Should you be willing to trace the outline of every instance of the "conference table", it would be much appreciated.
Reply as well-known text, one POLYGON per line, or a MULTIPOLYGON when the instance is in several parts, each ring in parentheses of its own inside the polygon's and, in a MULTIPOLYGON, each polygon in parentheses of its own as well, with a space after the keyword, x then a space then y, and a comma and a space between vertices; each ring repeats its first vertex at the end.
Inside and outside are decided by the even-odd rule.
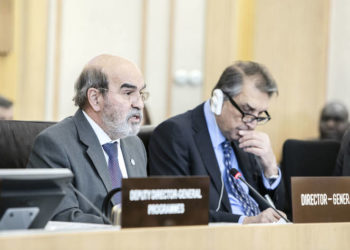
POLYGON ((112 226, 106 227, 85 227, 70 228, 58 227, 53 230, 40 230, 36 229, 17 231, 0 231, 0 250, 69 250, 124 249, 150 249, 154 250, 179 249, 238 249, 243 250, 247 249, 272 250, 290 249, 325 250, 350 249, 350 223, 346 223, 321 223, 299 224, 262 224, 248 225, 226 224, 213 224, 202 226, 185 226, 163 227, 120 229, 119 227, 112 226))

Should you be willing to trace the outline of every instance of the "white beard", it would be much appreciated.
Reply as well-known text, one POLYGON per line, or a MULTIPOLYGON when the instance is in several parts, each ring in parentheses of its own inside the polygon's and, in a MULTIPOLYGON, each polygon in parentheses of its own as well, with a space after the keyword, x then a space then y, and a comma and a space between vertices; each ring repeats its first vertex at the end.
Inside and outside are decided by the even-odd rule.
POLYGON ((108 110, 112 110, 111 104, 110 106, 109 103, 106 103, 105 109, 102 113, 102 121, 106 130, 107 135, 113 140, 126 137, 131 135, 135 135, 139 132, 141 124, 142 117, 142 113, 139 109, 134 109, 129 112, 124 120, 120 112, 114 112, 108 113, 108 110), (128 121, 132 116, 137 115, 140 117, 140 122, 136 123, 129 124, 128 121))

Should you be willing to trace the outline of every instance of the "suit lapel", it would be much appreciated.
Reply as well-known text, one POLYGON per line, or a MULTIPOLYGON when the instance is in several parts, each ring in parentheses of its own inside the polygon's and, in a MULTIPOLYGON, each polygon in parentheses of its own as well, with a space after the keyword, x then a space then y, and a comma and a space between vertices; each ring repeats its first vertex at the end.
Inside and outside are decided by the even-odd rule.
POLYGON ((127 171, 128 177, 133 177, 138 176, 136 169, 136 164, 141 164, 138 161, 137 157, 134 157, 132 154, 132 150, 128 150, 128 146, 127 145, 123 139, 121 139, 120 142, 124 160, 126 169, 127 171))
POLYGON ((87 146, 86 152, 93 164, 99 176, 102 180, 107 190, 112 190, 112 184, 110 178, 106 161, 101 147, 97 137, 95 133, 90 125, 86 119, 82 111, 79 109, 76 113, 73 118, 76 125, 79 138, 83 144, 87 146))
MULTIPOLYGON (((193 110, 193 115, 192 115, 194 138, 195 141, 204 165, 209 175, 214 186, 218 193, 220 194, 223 183, 221 179, 221 175, 214 150, 212 144, 204 114, 203 108, 204 103, 193 110)), ((225 188, 224 193, 222 200, 223 204, 231 212, 227 193, 225 188)))

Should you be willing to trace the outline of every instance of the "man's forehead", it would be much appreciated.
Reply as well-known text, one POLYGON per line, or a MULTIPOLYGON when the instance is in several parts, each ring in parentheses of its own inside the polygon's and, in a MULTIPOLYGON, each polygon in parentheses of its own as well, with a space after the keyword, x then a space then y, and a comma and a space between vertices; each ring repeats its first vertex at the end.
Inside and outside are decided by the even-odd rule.
POLYGON ((107 70, 103 70, 110 84, 115 88, 119 89, 126 86, 127 85, 131 86, 131 85, 136 87, 137 88, 142 88, 144 85, 144 81, 143 77, 141 73, 137 67, 132 65, 125 65, 123 66, 107 70))
POLYGON ((131 88, 140 89, 144 88, 145 84, 143 79, 142 76, 132 75, 127 76, 123 75, 113 74, 115 75, 107 76, 110 83, 113 87, 118 89, 125 88, 131 88))
POLYGON ((347 111, 342 105, 334 104, 328 106, 324 109, 323 116, 337 116, 346 117, 347 115, 347 111))
POLYGON ((252 109, 259 111, 263 111, 267 110, 269 105, 270 99, 269 95, 266 93, 257 88, 253 82, 249 82, 251 83, 246 83, 243 87, 241 93, 237 95, 236 99, 238 99, 241 105, 245 105, 252 109))
POLYGON ((329 112, 331 113, 325 113, 322 117, 323 120, 335 119, 346 120, 346 116, 347 116, 346 114, 342 112, 340 113, 333 113, 329 112))

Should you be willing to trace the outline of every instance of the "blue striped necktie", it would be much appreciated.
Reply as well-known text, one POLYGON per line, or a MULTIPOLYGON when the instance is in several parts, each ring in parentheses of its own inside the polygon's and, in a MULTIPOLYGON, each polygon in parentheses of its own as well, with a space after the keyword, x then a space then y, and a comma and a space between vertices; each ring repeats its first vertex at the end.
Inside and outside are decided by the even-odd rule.
MULTIPOLYGON (((113 142, 115 143, 107 143, 102 145, 102 146, 104 150, 107 154, 109 158, 108 163, 108 168, 112 184, 112 188, 117 188, 121 187, 122 181, 122 174, 119 166, 118 157, 118 142, 113 142)), ((118 192, 118 193, 114 195, 113 200, 115 204, 117 204, 121 203, 121 192, 118 192)))
POLYGON ((232 168, 231 159, 232 150, 231 143, 227 140, 221 144, 223 151, 224 155, 225 173, 225 177, 226 177, 229 184, 228 190, 227 191, 229 196, 232 195, 241 202, 242 207, 244 212, 246 216, 254 216, 260 213, 259 209, 256 204, 252 199, 243 189, 238 180, 233 177, 228 171, 232 168))

